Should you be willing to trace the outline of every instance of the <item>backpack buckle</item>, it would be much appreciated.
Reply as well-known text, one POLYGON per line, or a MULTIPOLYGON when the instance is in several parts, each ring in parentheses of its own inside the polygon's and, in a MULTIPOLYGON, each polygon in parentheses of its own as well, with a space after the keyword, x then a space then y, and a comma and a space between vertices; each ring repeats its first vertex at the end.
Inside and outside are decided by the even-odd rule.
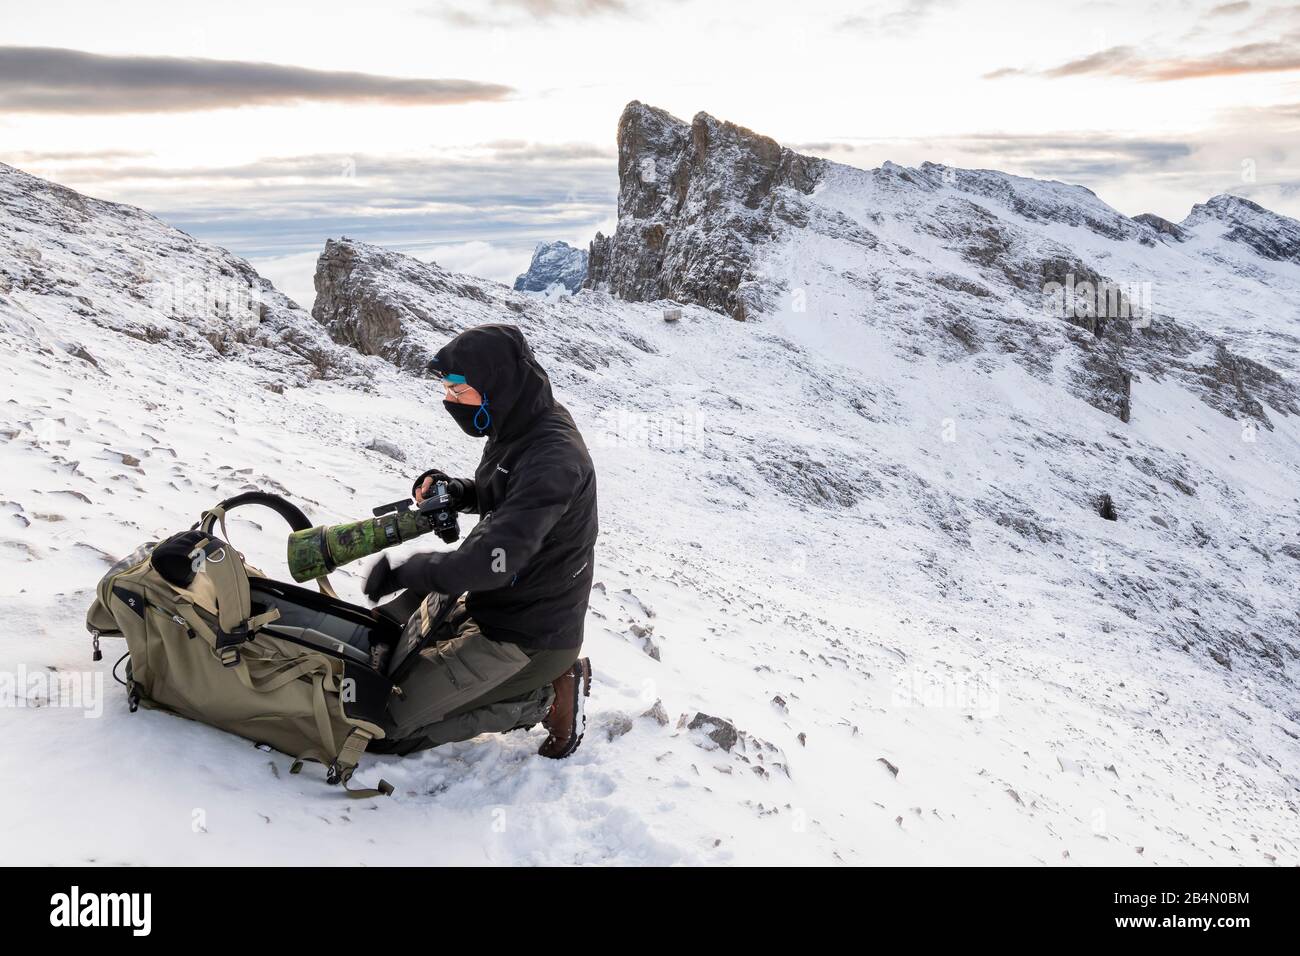
POLYGON ((241 659, 239 650, 235 647, 225 647, 220 650, 220 657, 223 667, 233 667, 238 665, 241 659))

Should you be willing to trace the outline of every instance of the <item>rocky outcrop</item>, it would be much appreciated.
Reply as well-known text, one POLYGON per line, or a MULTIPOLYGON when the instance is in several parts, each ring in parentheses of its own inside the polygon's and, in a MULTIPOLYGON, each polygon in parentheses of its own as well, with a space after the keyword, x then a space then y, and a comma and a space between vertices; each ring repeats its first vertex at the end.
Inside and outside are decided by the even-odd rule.
POLYGON ((316 295, 312 315, 336 342, 365 354, 379 356, 407 370, 420 373, 438 347, 462 328, 455 318, 460 310, 453 307, 439 308, 436 303, 467 300, 500 307, 498 320, 505 320, 514 314, 484 289, 486 283, 444 271, 435 264, 420 262, 404 255, 344 238, 328 241, 318 260, 314 281, 316 295))
POLYGON ((631 301, 669 299, 701 305, 740 318, 761 307, 768 290, 754 268, 755 249, 773 237, 777 222, 806 222, 802 199, 813 190, 825 162, 785 149, 771 139, 700 112, 689 125, 659 109, 633 101, 624 109, 618 128, 619 172, 618 226, 613 236, 597 235, 590 248, 587 287, 604 290, 631 301))
POLYGON ((588 262, 588 251, 575 248, 562 241, 539 243, 535 249, 528 270, 516 278, 513 287, 516 291, 545 292, 558 286, 571 293, 576 292, 581 288, 587 276, 588 262))
POLYGON ((1183 241, 1188 237, 1183 229, 1176 224, 1155 214, 1145 213, 1134 216, 1134 221, 1148 226, 1161 235, 1177 241, 1183 241))
POLYGON ((430 359, 451 338, 466 328, 487 323, 506 323, 521 326, 538 354, 563 365, 592 370, 630 362, 629 353, 649 348, 630 324, 611 314, 615 306, 629 308, 604 296, 562 296, 550 300, 485 279, 451 272, 438 265, 383 248, 344 238, 328 241, 318 260, 315 278, 316 297, 312 315, 337 343, 367 355, 377 356, 409 372, 422 376, 430 359), (593 334, 593 326, 600 326, 600 335, 593 334))

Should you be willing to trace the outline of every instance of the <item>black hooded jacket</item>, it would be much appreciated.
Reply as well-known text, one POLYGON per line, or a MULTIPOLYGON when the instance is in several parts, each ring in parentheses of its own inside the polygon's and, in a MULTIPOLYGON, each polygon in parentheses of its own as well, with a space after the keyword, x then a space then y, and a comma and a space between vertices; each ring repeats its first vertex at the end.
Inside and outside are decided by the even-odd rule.
POLYGON ((595 472, 587 448, 569 412, 554 399, 548 377, 517 327, 506 325, 484 325, 464 331, 438 352, 429 368, 442 375, 459 374, 484 396, 491 418, 483 457, 459 509, 480 514, 480 521, 454 552, 416 555, 395 570, 402 587, 453 594, 468 592, 467 609, 487 637, 539 650, 580 647, 594 569, 594 551, 598 532, 595 472))

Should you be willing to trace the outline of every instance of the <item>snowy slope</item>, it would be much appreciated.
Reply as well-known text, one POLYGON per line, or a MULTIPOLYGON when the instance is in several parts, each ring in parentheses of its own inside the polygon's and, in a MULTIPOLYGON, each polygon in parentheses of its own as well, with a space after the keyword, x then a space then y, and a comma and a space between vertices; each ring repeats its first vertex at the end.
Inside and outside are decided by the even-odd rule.
MULTIPOLYGON (((661 304, 628 302, 591 289, 551 302, 359 243, 331 242, 317 274, 316 325, 276 298, 294 342, 258 335, 224 355, 185 334, 228 321, 215 306, 176 318, 118 289, 125 248, 164 277, 176 243, 202 283, 229 259, 118 207, 91 204, 76 233, 37 234, 29 181, 0 193, 0 249, 37 249, 46 281, 11 281, 0 295, 4 453, 0 545, 6 606, 0 673, 36 675, 6 715, 5 779, 41 779, 0 795, 0 823, 13 862, 792 863, 1295 864, 1300 756, 1295 605, 1300 418, 1280 406, 1294 392, 1285 307, 1299 270, 1208 233, 1175 245, 1066 186, 1020 182, 972 172, 969 185, 908 183, 898 170, 856 171, 829 164, 805 203, 806 224, 769 225, 746 257, 770 305, 741 323, 688 303, 679 322, 664 323, 661 304), (587 435, 601 480, 602 537, 586 647, 597 672, 587 741, 560 764, 534 757, 541 731, 483 738, 409 758, 368 758, 359 779, 389 778, 394 798, 356 802, 241 740, 155 711, 131 715, 107 672, 117 648, 92 665, 81 615, 106 564, 144 540, 187 526, 209 502, 251 486, 285 491, 320 521, 354 517, 406 491, 408 475, 435 464, 468 473, 480 447, 452 427, 414 368, 455 330, 486 321, 518 322, 587 435), (1278 369, 1278 382, 1250 372, 1231 393, 1164 346, 1135 348, 1129 422, 1096 405, 1082 327, 1045 320, 995 255, 987 266, 960 254, 970 237, 941 238, 917 226, 925 202, 961 209, 1014 250, 1053 242, 1083 263, 1170 255, 1188 277, 1214 255, 1261 270, 1259 278, 1219 273, 1241 295, 1235 309, 1182 289, 1186 346, 1215 360, 1211 338, 1278 369), (105 682, 98 707, 51 706, 52 675, 105 682), (323 378, 300 366, 299 334, 336 359, 323 378), (404 448, 405 464, 367 449, 376 437, 404 448), (1120 521, 1097 516, 1099 493, 1112 494, 1120 521)), ((283 530, 272 515, 250 512, 230 525, 233 540, 270 574, 282 571, 283 530)), ((336 574, 354 600, 364 566, 336 574)))
POLYGON ((34 308, 39 325, 42 310, 72 311, 94 328, 122 334, 152 344, 162 344, 203 361, 224 354, 263 371, 258 381, 276 388, 321 377, 365 377, 367 365, 350 350, 337 347, 305 312, 261 277, 243 260, 219 248, 201 242, 133 207, 95 200, 0 163, 0 208, 5 213, 0 235, 0 294, 20 313, 34 308))

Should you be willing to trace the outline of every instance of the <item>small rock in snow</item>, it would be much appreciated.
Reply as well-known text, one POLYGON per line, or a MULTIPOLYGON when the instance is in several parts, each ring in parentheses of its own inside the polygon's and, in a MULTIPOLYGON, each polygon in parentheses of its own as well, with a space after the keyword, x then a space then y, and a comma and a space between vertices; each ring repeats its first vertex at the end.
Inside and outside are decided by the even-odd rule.
POLYGON ((398 461, 405 462, 406 458, 405 452, 398 446, 394 443, 382 438, 373 438, 367 446, 367 450, 372 450, 398 461))
POLYGON ((739 736, 736 727, 730 722, 724 719, 697 712, 688 725, 688 729, 703 729, 708 737, 722 749, 728 752, 735 746, 739 736))
POLYGON ((82 360, 99 369, 99 363, 82 345, 73 345, 66 348, 69 355, 82 360))
POLYGON ((607 740, 612 741, 630 732, 633 728, 633 722, 631 718, 624 714, 615 714, 610 717, 606 728, 607 740))
POLYGON ((666 726, 669 722, 669 718, 661 700, 657 699, 651 707, 640 715, 643 718, 648 718, 652 719, 661 726, 666 726))

